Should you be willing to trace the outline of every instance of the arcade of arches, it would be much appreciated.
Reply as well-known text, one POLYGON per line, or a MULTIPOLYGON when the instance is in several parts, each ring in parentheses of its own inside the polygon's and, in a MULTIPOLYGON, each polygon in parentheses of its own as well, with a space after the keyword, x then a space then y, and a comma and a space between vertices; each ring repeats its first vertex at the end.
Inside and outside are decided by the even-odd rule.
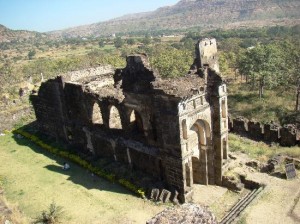
POLYGON ((163 184, 165 189, 178 191, 178 200, 182 202, 190 200, 190 194, 194 184, 222 184, 223 160, 227 158, 228 145, 227 128, 227 94, 226 85, 217 71, 212 68, 217 68, 217 45, 214 39, 204 39, 203 44, 199 42, 195 61, 187 75, 170 80, 163 78, 151 68, 148 58, 143 54, 131 55, 126 58, 127 64, 125 68, 99 74, 94 72, 102 69, 92 69, 83 72, 77 71, 73 74, 69 73, 43 82, 38 92, 30 96, 36 115, 38 128, 42 132, 57 139, 61 139, 90 156, 108 158, 148 174, 154 179, 153 183, 159 181, 163 184))

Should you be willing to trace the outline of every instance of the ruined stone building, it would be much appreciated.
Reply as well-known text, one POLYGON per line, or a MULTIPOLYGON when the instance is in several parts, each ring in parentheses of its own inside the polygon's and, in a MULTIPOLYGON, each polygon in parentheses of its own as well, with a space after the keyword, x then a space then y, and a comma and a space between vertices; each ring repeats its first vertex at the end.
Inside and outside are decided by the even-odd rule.
POLYGON ((195 62, 188 74, 182 77, 167 79, 162 79, 158 73, 152 69, 145 54, 127 56, 127 64, 125 68, 115 70, 114 74, 108 73, 97 75, 92 69, 86 75, 72 74, 61 76, 42 83, 38 93, 31 96, 32 103, 34 107, 39 128, 45 133, 68 142, 95 156, 108 157, 129 165, 159 178, 166 183, 169 189, 176 189, 179 193, 179 199, 183 202, 189 199, 192 194, 193 184, 214 184, 221 185, 223 160, 227 159, 228 143, 227 112, 227 96, 226 87, 218 73, 217 47, 215 39, 204 39, 197 44, 195 62))

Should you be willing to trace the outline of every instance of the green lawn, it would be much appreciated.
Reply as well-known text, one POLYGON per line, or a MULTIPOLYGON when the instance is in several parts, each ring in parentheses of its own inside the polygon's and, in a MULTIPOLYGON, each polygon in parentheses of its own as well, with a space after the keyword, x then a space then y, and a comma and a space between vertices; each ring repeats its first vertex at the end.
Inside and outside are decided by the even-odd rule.
POLYGON ((89 172, 80 167, 71 163, 71 170, 67 171, 63 171, 61 167, 64 161, 60 158, 54 156, 46 152, 25 139, 14 139, 12 134, 8 134, 0 137, 0 176, 4 177, 4 183, 5 195, 9 203, 18 204, 20 209, 29 220, 37 216, 41 210, 46 210, 53 201, 64 208, 64 218, 63 223, 143 223, 150 218, 163 209, 163 207, 136 197, 122 187, 97 177, 93 177, 89 172))

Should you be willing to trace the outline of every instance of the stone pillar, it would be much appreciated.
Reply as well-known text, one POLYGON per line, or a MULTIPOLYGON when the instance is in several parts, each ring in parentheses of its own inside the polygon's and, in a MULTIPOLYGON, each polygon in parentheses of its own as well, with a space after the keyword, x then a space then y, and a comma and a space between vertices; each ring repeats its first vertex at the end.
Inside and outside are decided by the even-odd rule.
POLYGON ((201 171, 201 184, 208 185, 208 169, 207 162, 208 164, 207 153, 207 146, 205 146, 201 145, 200 152, 201 171))
POLYGON ((208 184, 213 185, 215 184, 215 173, 214 162, 215 164, 214 159, 215 161, 214 154, 215 154, 214 151, 212 144, 212 141, 210 140, 208 141, 207 150, 207 155, 208 165, 207 163, 208 169, 208 184))
POLYGON ((222 141, 222 137, 220 136, 215 136, 214 138, 214 142, 215 158, 214 162, 215 172, 215 184, 220 185, 222 185, 222 166, 223 160, 224 154, 223 156, 222 141))

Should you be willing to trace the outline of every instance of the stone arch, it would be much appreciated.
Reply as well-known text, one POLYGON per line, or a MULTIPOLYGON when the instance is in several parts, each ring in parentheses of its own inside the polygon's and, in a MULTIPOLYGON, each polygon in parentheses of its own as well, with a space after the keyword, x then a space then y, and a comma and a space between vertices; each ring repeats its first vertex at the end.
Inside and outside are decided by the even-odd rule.
POLYGON ((208 154, 212 152, 208 152, 211 147, 211 133, 210 126, 208 122, 204 120, 198 120, 192 125, 191 129, 192 133, 195 133, 190 135, 195 137, 194 138, 193 140, 194 142, 192 162, 193 172, 193 177, 194 183, 204 184, 207 185, 208 183, 208 154))
POLYGON ((196 131, 198 138, 199 141, 198 141, 201 145, 205 146, 210 142, 211 138, 211 132, 209 123, 206 121, 205 120, 199 119, 192 125, 191 130, 196 131))
POLYGON ((132 123, 136 121, 135 111, 133 110, 132 109, 130 116, 130 123, 132 123))
POLYGON ((95 124, 103 124, 103 121, 101 109, 98 103, 96 101, 93 105, 92 112, 92 123, 95 124))
POLYGON ((135 132, 137 135, 137 133, 144 134, 144 126, 142 117, 139 113, 139 112, 133 109, 132 109, 130 113, 129 119, 130 125, 130 127, 131 131, 135 132))
POLYGON ((120 114, 118 109, 114 105, 110 105, 109 108, 109 128, 114 129, 122 129, 122 124, 120 114))

